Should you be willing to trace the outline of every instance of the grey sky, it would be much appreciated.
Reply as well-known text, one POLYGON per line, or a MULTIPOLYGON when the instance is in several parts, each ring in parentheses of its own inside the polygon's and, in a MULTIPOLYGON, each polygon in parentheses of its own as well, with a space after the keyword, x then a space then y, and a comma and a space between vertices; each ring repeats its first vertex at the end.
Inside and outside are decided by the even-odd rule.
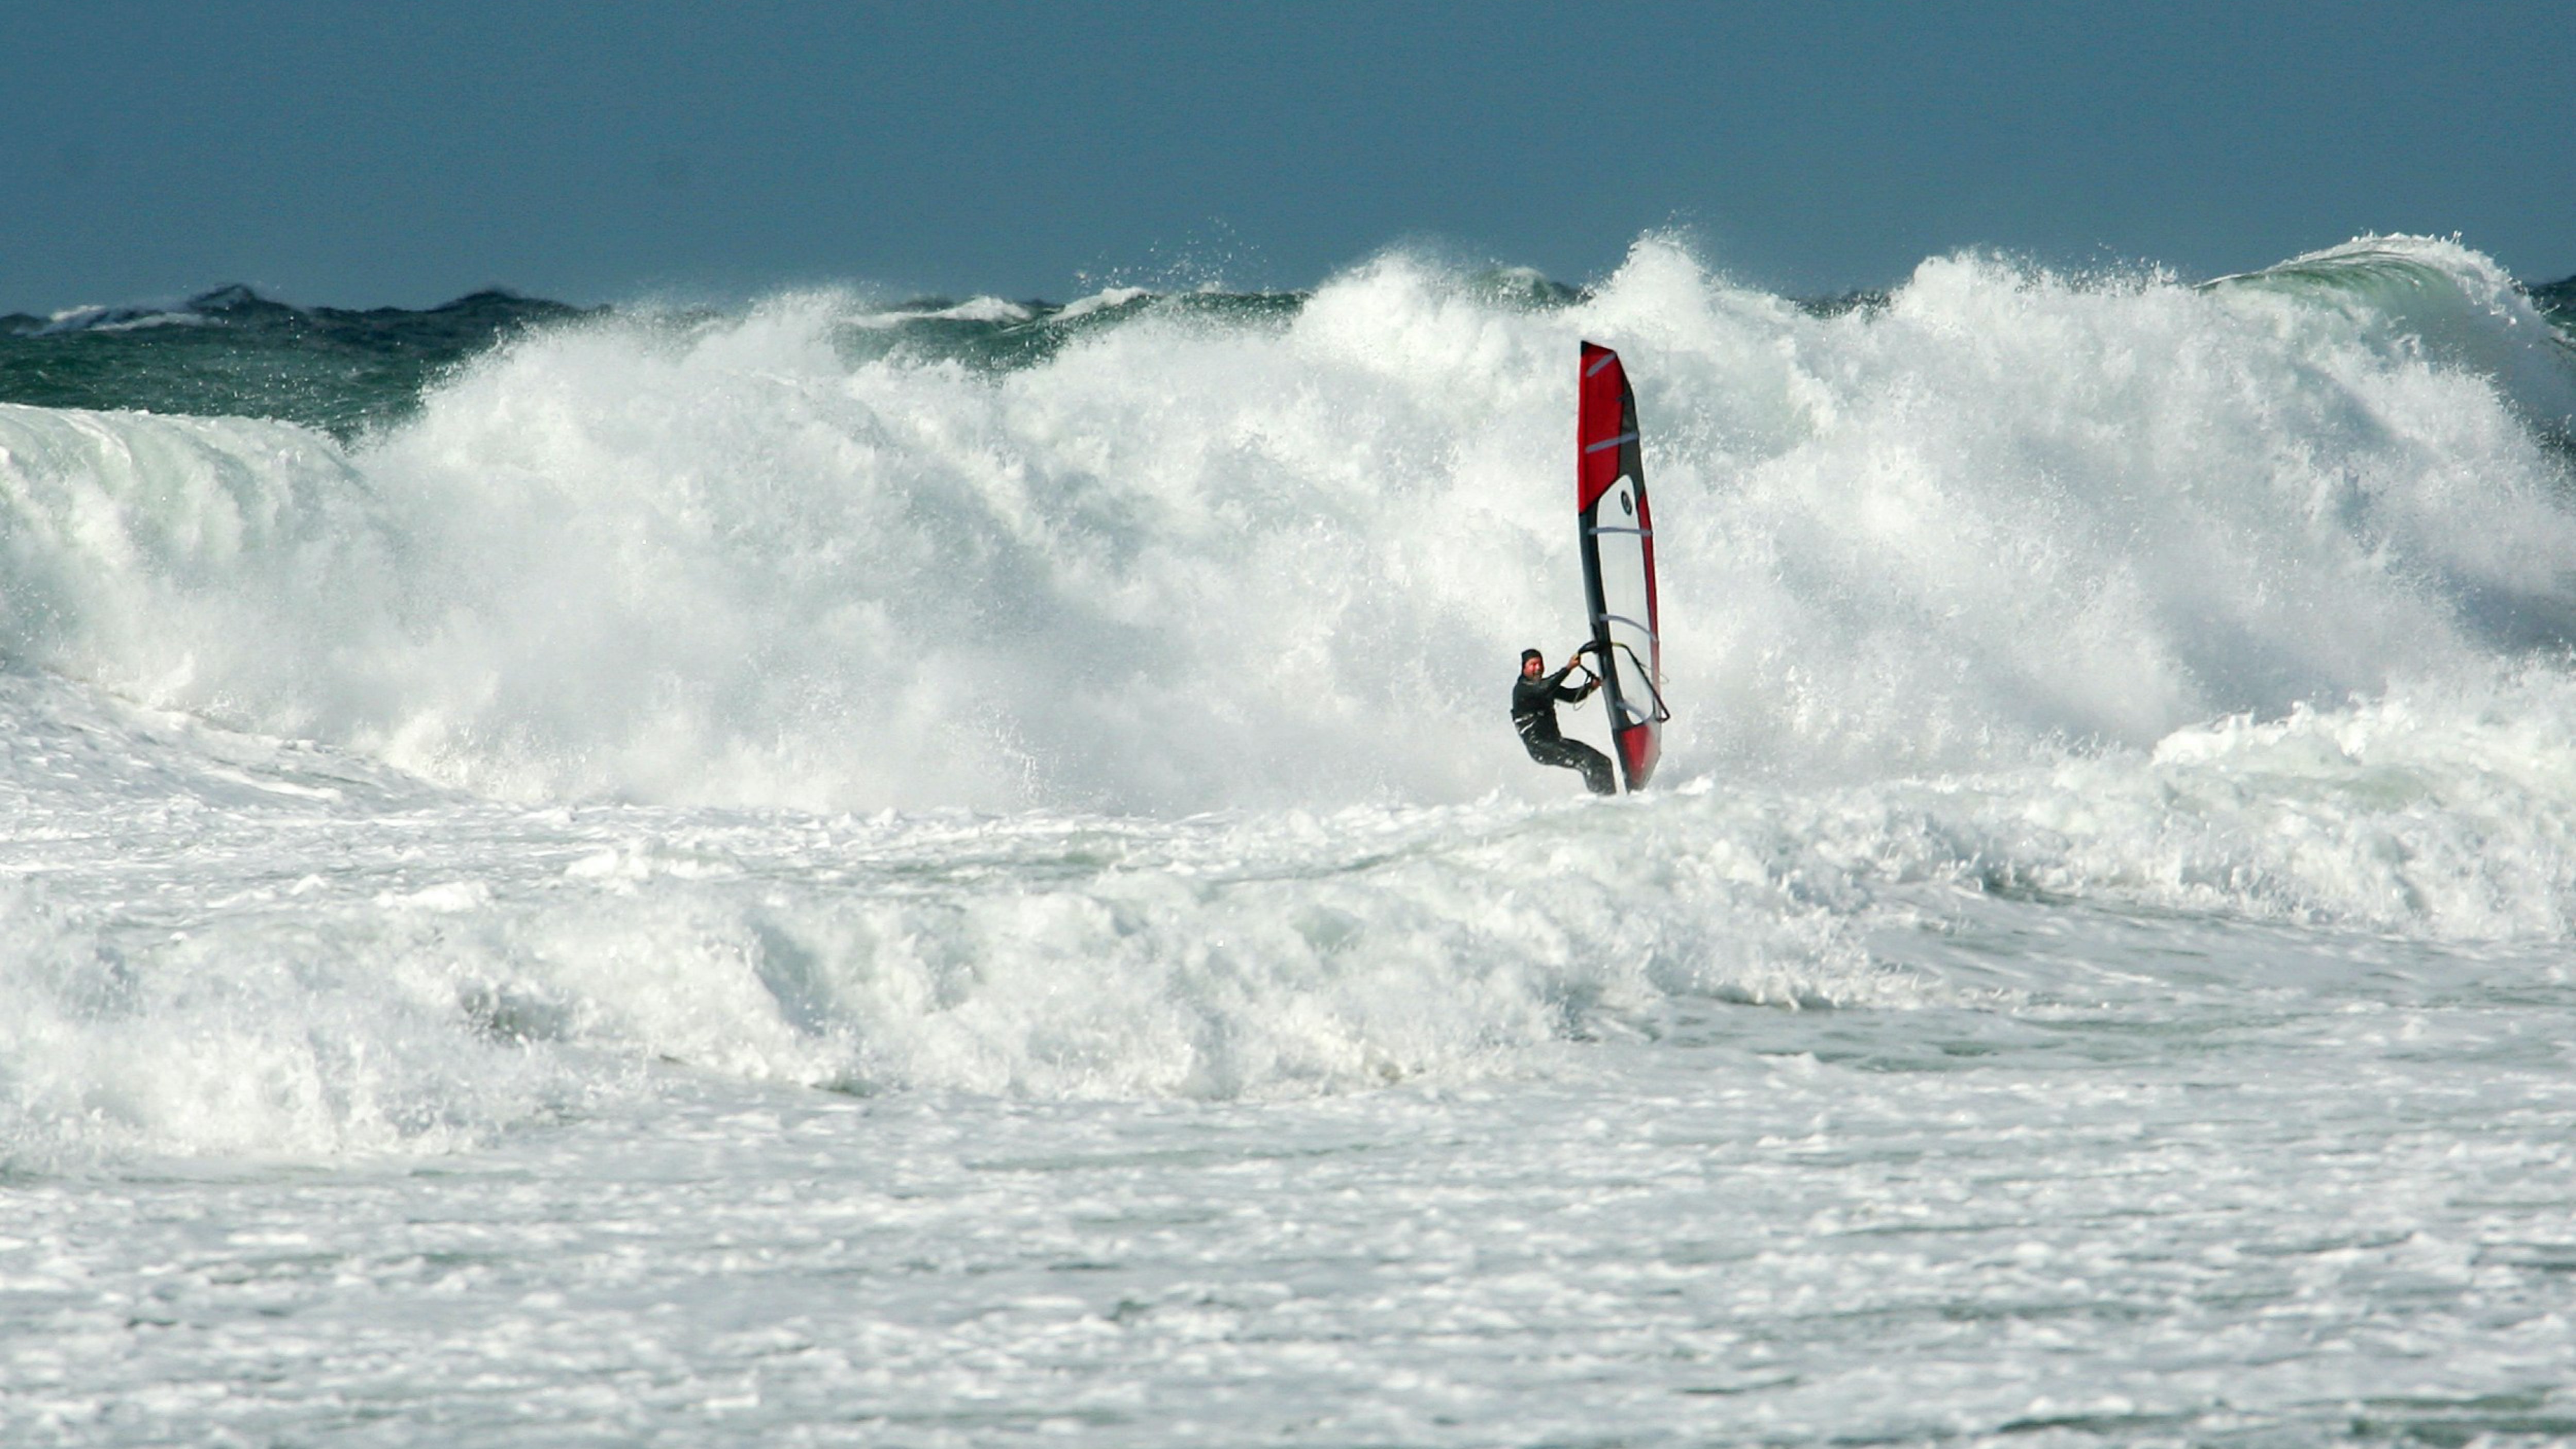
POLYGON ((2558 4, 1381 4, 1012 5, 163 3, 15 0, 0 9, 10 73, 0 92, 0 312, 174 295, 237 280, 303 303, 424 305, 491 283, 576 301, 741 295, 785 284, 852 281, 899 292, 1067 297, 1113 280, 1305 287, 1396 243, 1583 280, 1605 274, 1643 230, 1687 227, 1707 262, 1748 282, 1808 293, 1897 281, 1925 256, 1977 245, 2076 268, 2155 261, 2193 277, 2257 266, 2371 230, 2457 233, 2531 282, 2576 272, 2576 21, 2558 4))

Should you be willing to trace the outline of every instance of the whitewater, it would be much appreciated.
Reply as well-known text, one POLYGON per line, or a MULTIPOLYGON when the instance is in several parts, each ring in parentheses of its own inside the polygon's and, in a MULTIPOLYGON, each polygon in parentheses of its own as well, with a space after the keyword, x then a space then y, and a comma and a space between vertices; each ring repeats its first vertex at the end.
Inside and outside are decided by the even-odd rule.
POLYGON ((1118 288, 1065 305, 798 291, 734 309, 512 310, 454 360, 356 382, 318 319, 242 296, 26 320, 0 378, 142 375, 157 402, 0 401, 0 1442, 35 1444, 1600 1445, 2541 1443, 2576 1433, 2576 375, 2563 317, 2460 241, 2370 236, 2237 278, 2067 274, 1980 253, 1930 259, 1888 293, 1806 304, 1737 283, 1667 237, 1585 290, 1393 251, 1296 295, 1118 288), (1522 756, 1505 705, 1520 648, 1567 652, 1583 628, 1572 509, 1576 353, 1583 339, 1618 348, 1635 384, 1658 528, 1668 728, 1655 790, 1601 802, 1522 756), (225 382, 257 324, 269 383, 225 382))

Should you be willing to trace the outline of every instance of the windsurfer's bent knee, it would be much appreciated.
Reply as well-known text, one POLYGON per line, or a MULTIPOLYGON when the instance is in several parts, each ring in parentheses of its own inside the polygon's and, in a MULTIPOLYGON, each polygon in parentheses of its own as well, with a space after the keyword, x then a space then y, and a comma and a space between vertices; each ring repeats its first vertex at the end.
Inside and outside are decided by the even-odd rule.
POLYGON ((1554 712, 1557 702, 1577 702, 1589 696, 1601 683, 1596 676, 1580 687, 1565 686, 1564 679, 1580 662, 1580 651, 1554 674, 1544 673, 1544 656, 1536 649, 1523 650, 1519 678, 1513 690, 1513 721, 1531 758, 1540 764, 1580 770, 1589 789, 1595 794, 1612 795, 1617 789, 1609 759, 1588 745, 1563 738, 1554 712))

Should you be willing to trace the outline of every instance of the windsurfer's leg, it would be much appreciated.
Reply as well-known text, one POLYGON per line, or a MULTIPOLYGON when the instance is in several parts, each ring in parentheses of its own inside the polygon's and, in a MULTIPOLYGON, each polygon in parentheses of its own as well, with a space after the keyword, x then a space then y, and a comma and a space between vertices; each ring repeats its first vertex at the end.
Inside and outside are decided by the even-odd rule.
POLYGON ((1597 795, 1609 795, 1617 793, 1611 761, 1605 755, 1579 742, 1567 741, 1566 745, 1574 757, 1566 762, 1582 771, 1588 790, 1597 795))
POLYGON ((1616 790, 1609 759, 1581 742, 1560 739, 1555 741, 1527 741, 1527 748, 1531 758, 1541 764, 1578 770, 1583 776, 1587 786, 1594 794, 1613 794, 1616 790))

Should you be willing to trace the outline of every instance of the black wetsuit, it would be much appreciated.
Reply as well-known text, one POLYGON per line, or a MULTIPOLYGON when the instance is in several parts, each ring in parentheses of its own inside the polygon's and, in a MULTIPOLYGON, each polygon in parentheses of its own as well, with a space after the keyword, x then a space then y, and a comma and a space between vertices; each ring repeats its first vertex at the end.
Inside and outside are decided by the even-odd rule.
POLYGON ((1599 686, 1597 681, 1580 689, 1564 688, 1562 681, 1574 666, 1570 664, 1552 675, 1519 678, 1513 689, 1512 718, 1531 758, 1544 765, 1568 767, 1581 771, 1588 788, 1595 794, 1608 795, 1616 792, 1610 759, 1586 744, 1563 739, 1555 714, 1556 701, 1579 702, 1599 686))

